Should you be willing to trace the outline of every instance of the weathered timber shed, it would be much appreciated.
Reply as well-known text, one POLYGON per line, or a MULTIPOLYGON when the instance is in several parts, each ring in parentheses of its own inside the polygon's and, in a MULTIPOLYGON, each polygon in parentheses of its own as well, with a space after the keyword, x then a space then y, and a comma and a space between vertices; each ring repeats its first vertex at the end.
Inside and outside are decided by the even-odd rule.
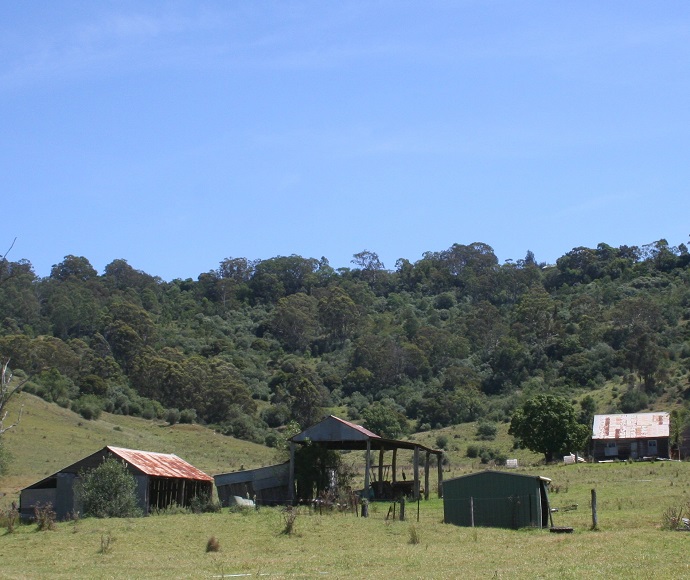
POLYGON ((327 449, 340 450, 366 450, 363 497, 377 499, 389 499, 387 491, 405 490, 416 499, 420 496, 421 485, 420 476, 420 455, 424 453, 424 498, 429 499, 429 476, 431 455, 435 455, 437 459, 438 479, 438 492, 440 498, 442 491, 442 451, 429 448, 415 442, 384 438, 358 425, 331 415, 290 439, 290 460, 288 490, 290 495, 289 499, 294 501, 295 485, 295 473, 294 469, 296 445, 311 443, 322 445, 327 449), (397 480, 397 454, 400 449, 413 451, 413 480, 401 482, 397 480), (371 455, 372 451, 379 451, 378 466, 372 466, 371 455), (391 464, 386 468, 384 464, 384 455, 388 450, 392 453, 391 464), (385 472, 390 472, 391 481, 385 481, 385 472), (372 487, 372 476, 376 481, 372 487))
POLYGON ((233 497, 238 496, 244 498, 254 499, 259 505, 275 505, 287 503, 289 496, 288 492, 289 476, 289 463, 286 463, 229 473, 214 475, 218 496, 223 506, 233 505, 233 497))
POLYGON ((80 474, 96 467, 109 457, 113 457, 122 461, 136 480, 138 505, 146 515, 153 509, 162 509, 174 504, 187 507, 195 496, 210 495, 213 489, 213 481, 211 477, 175 455, 127 449, 110 446, 106 447, 46 478, 23 489, 20 494, 20 513, 23 518, 32 518, 35 505, 51 503, 58 519, 64 519, 74 512, 81 512, 81 506, 78 496, 75 492, 75 484, 80 480, 80 474))
POLYGON ((595 415, 592 430, 592 455, 597 461, 616 459, 622 460, 649 457, 670 458, 670 415, 666 412, 654 412, 652 413, 623 414, 595 415))
POLYGON ((547 488, 551 480, 545 477, 509 472, 487 470, 447 480, 443 484, 444 516, 445 523, 471 527, 478 526, 516 529, 525 527, 548 528, 550 511, 547 488))

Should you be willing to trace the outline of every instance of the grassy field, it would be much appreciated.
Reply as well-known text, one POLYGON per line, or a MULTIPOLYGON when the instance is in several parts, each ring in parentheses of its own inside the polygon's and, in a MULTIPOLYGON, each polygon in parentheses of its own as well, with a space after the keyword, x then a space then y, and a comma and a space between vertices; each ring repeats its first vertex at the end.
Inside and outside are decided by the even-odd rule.
POLYGON ((388 504, 373 504, 370 518, 360 518, 351 513, 324 513, 301 508, 292 535, 283 534, 285 526, 282 512, 275 507, 240 513, 163 515, 130 520, 85 520, 58 524, 56 531, 38 532, 33 525, 20 526, 13 534, 0 535, 0 576, 4 578, 213 578, 243 575, 277 578, 628 578, 648 573, 658 577, 689 577, 690 570, 686 553, 689 535, 659 529, 664 506, 687 501, 689 464, 652 464, 584 465, 545 469, 560 491, 551 495, 552 506, 578 504, 578 510, 554 513, 555 525, 574 527, 574 534, 560 535, 534 530, 513 531, 484 528, 462 528, 442 523, 442 500, 421 501, 419 523, 415 504, 408 504, 408 522, 385 520, 388 504), (596 486, 599 500, 599 531, 591 531, 590 487, 596 486), (205 545, 212 536, 219 542, 220 551, 207 554, 205 545))
MULTIPOLYGON (((520 472, 551 477, 550 501, 555 508, 577 505, 577 509, 553 513, 554 526, 573 527, 573 534, 552 534, 547 531, 464 528, 443 524, 443 502, 436 499, 420 503, 417 522, 417 504, 407 504, 407 522, 385 519, 391 504, 372 504, 367 520, 350 513, 322 513, 300 507, 293 534, 284 534, 285 516, 278 507, 240 513, 161 515, 138 519, 82 520, 57 524, 55 531, 37 531, 35 525, 21 525, 11 534, 0 528, 0 578, 209 578, 253 576, 276 578, 628 578, 648 574, 660 577, 690 577, 687 549, 690 534, 661 530, 663 512, 670 507, 686 507, 690 501, 690 463, 667 462, 561 465, 540 466, 538 456, 519 450, 520 472), (598 491, 599 529, 593 532, 590 504, 591 489, 598 491), (212 536, 219 542, 219 552, 206 552, 206 544, 212 536)), ((7 445, 14 456, 11 475, 1 482, 8 501, 18 489, 108 444, 176 453, 211 474, 270 463, 276 458, 272 450, 221 436, 199 426, 168 426, 127 417, 107 415, 95 422, 84 421, 72 413, 31 397, 26 399, 25 414, 20 427, 7 436, 7 445)), ((448 439, 450 466, 446 478, 482 468, 478 461, 463 457, 468 443, 472 442, 475 426, 467 425, 415 437, 430 445, 440 433, 448 439)), ((503 425, 496 440, 486 444, 509 451, 510 441, 503 425)))

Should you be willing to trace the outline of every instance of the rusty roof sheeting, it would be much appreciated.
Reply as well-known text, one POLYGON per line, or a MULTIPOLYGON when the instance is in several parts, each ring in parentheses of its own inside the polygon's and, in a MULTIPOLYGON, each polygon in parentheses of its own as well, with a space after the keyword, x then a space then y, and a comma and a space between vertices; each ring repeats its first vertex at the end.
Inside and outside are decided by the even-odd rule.
POLYGON ((213 482, 213 478, 175 455, 107 446, 111 452, 140 470, 150 476, 188 479, 213 482))
POLYGON ((331 414, 331 417, 336 420, 353 429, 354 429, 371 438, 380 438, 380 436, 367 429, 362 426, 340 418, 331 414))
POLYGON ((623 414, 595 415, 592 432, 592 438, 596 440, 610 440, 667 437, 670 435, 670 415, 666 412, 655 412, 653 413, 623 414))

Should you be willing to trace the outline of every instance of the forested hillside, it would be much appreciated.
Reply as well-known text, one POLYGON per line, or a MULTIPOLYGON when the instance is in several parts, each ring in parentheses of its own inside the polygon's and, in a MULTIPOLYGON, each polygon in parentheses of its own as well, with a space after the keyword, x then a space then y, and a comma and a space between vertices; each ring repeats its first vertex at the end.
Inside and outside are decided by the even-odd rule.
POLYGON ((523 260, 501 264, 487 244, 455 245, 446 250, 426 253, 420 261, 398 260, 394 270, 386 270, 374 252, 355 254, 352 268, 334 270, 327 261, 293 255, 255 261, 244 258, 225 258, 217 269, 186 280, 165 281, 135 269, 122 259, 111 262, 100 275, 85 257, 66 256, 45 279, 36 276, 29 261, 0 261, 0 355, 18 376, 31 375, 26 389, 92 419, 102 411, 209 424, 226 434, 271 445, 277 440, 273 429, 294 421, 304 427, 320 418, 326 407, 346 407, 349 418, 366 420, 374 429, 396 437, 410 428, 425 429, 478 420, 505 421, 524 396, 545 392, 561 394, 580 402, 584 420, 595 411, 632 412, 662 404, 666 410, 684 406, 689 393, 690 349, 690 255, 684 243, 675 248, 663 240, 641 247, 576 247, 553 265, 538 264, 530 251, 523 260), (597 408, 592 392, 615 383, 617 394, 607 408, 597 408))

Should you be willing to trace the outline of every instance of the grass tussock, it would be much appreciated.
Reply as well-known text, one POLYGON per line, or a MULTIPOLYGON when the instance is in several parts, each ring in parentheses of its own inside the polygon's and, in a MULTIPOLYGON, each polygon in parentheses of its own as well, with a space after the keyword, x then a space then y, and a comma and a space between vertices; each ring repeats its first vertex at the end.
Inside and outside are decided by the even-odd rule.
POLYGON ((416 545, 420 543, 421 541, 420 535, 418 530, 416 526, 412 525, 409 530, 409 539, 408 543, 412 545, 416 545))
POLYGON ((208 540, 206 546, 206 552, 219 552, 220 550, 220 543, 218 539, 214 536, 211 536, 208 540))
POLYGON ((111 533, 107 532, 108 533, 102 533, 100 539, 100 547, 97 553, 104 555, 111 553, 113 549, 114 539, 111 533))

